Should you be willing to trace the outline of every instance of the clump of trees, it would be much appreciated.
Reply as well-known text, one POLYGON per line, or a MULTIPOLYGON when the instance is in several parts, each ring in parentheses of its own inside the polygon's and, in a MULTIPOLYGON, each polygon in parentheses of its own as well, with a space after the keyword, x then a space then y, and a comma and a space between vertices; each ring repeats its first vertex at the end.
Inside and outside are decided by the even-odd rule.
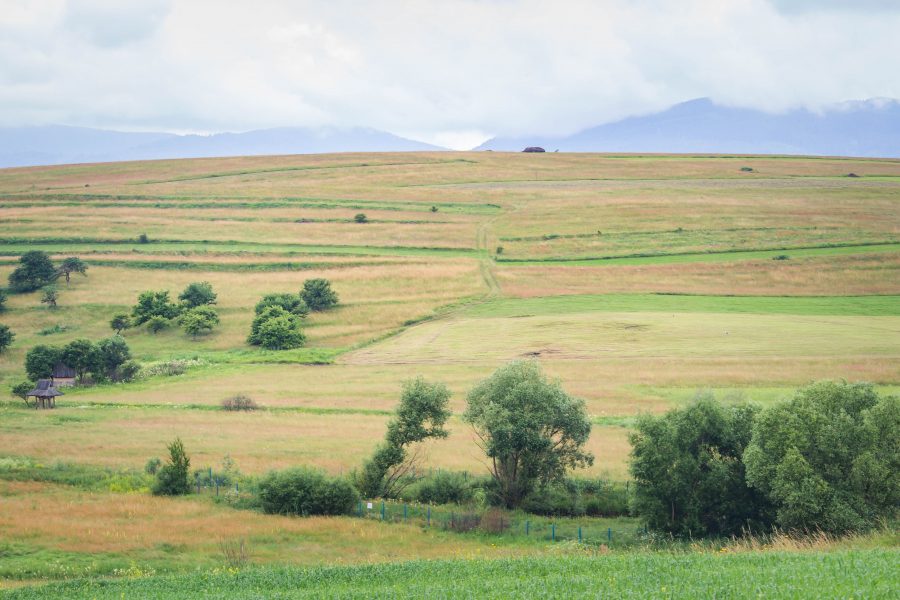
POLYGON ((138 364, 132 360, 130 350, 125 340, 120 336, 113 336, 96 343, 83 339, 76 339, 62 347, 41 345, 31 348, 25 356, 25 370, 31 380, 49 378, 56 364, 63 363, 76 371, 76 375, 80 383, 84 383, 89 376, 92 381, 129 381, 136 376, 140 368, 138 364))
POLYGON ((300 294, 286 293, 272 293, 264 295, 255 307, 255 316, 252 322, 248 343, 272 350, 281 350, 301 347, 306 343, 306 337, 301 328, 302 319, 306 318, 312 307, 311 302, 319 308, 332 300, 336 303, 337 298, 326 280, 309 280, 305 282, 324 282, 324 286, 319 283, 311 284, 308 294, 304 283, 304 289, 300 294))
POLYGON ((744 455, 748 482, 765 495, 776 506, 775 525, 791 530, 818 530, 839 533, 869 529, 880 519, 894 517, 900 505, 900 398, 893 396, 880 397, 871 384, 824 381, 803 388, 788 402, 774 406, 761 414, 754 424, 752 438, 744 455))
POLYGON ((412 446, 429 439, 446 438, 448 434, 444 426, 451 413, 448 406, 450 392, 443 383, 430 383, 420 378, 403 383, 401 399, 393 419, 389 422, 384 442, 378 446, 372 457, 365 462, 360 472, 353 474, 359 490, 368 497, 397 497, 410 482, 408 476, 418 463, 420 455, 412 446))
POLYGON ((474 429, 479 445, 490 461, 489 467, 499 501, 509 508, 518 507, 526 496, 536 488, 563 479, 567 470, 593 464, 593 455, 583 449, 592 428, 583 401, 566 394, 558 382, 546 380, 537 361, 517 361, 502 367, 470 391, 464 418, 474 429))
POLYGON ((41 289, 57 280, 61 276, 63 275, 68 286, 72 272, 86 276, 87 264, 78 257, 70 257, 63 260, 59 267, 55 266, 47 253, 40 251, 28 251, 19 258, 19 264, 8 277, 10 287, 14 292, 23 293, 31 292, 41 289))
POLYGON ((7 348, 11 345, 15 338, 15 334, 8 326, 4 324, 0 324, 0 353, 4 352, 7 348))
POLYGON ((152 494, 157 495, 176 496, 190 494, 191 488, 189 479, 190 459, 180 438, 176 438, 172 443, 168 445, 169 456, 166 464, 156 467, 156 478, 152 487, 152 494))
POLYGON ((167 290, 142 292, 132 310, 130 321, 126 315, 116 315, 111 323, 111 327, 119 331, 130 326, 139 326, 145 324, 151 333, 157 333, 177 322, 188 334, 194 337, 211 332, 220 322, 219 314, 213 307, 217 300, 217 296, 209 282, 195 282, 188 285, 178 297, 179 304, 172 301, 167 290))
POLYGON ((635 485, 632 508, 646 520, 649 527, 683 536, 740 535, 744 530, 757 531, 767 528, 773 508, 765 496, 747 484, 742 456, 751 438, 752 428, 757 409, 749 405, 725 406, 715 401, 710 394, 704 394, 689 406, 658 417, 646 415, 639 418, 631 438, 632 449, 630 469, 635 485))
POLYGON ((900 400, 895 396, 880 397, 872 385, 825 381, 800 389, 792 400, 761 411, 745 406, 725 407, 708 398, 658 417, 642 417, 633 436, 632 473, 635 479, 635 509, 652 527, 680 535, 732 535, 743 531, 776 528, 798 532, 821 531, 836 534, 870 529, 881 519, 895 518, 900 504, 900 400))

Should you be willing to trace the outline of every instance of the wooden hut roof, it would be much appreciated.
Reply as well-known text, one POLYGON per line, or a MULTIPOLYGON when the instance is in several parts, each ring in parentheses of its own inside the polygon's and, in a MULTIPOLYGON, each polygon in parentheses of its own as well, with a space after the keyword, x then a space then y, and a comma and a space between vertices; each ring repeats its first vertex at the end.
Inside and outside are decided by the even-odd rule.
POLYGON ((59 361, 54 367, 51 374, 52 378, 72 378, 76 377, 76 371, 72 368, 65 364, 59 361))
POLYGON ((35 389, 32 390, 26 395, 31 396, 47 398, 60 396, 64 394, 54 387, 51 380, 47 379, 42 379, 37 382, 35 389))

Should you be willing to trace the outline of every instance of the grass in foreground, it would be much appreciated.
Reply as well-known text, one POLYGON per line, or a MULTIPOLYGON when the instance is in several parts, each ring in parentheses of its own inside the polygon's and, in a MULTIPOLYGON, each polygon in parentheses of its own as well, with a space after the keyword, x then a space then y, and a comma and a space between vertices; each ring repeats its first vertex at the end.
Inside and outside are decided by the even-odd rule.
POLYGON ((506 560, 480 561, 455 560, 309 569, 273 568, 241 570, 221 569, 209 573, 162 577, 138 577, 116 581, 80 580, 43 587, 24 588, 12 591, 7 597, 21 599, 55 597, 104 599, 109 598, 207 598, 211 597, 246 598, 370 597, 417 598, 427 597, 534 598, 608 597, 613 598, 805 598, 894 598, 900 581, 896 568, 898 552, 886 550, 856 550, 830 553, 745 553, 718 555, 705 553, 646 553, 548 557, 506 560))

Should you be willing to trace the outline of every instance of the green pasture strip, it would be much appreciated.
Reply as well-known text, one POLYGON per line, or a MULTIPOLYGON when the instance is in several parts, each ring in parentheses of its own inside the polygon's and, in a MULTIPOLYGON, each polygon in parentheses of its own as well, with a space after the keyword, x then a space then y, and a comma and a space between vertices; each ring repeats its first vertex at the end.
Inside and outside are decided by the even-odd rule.
POLYGON ((483 598, 487 599, 532 598, 773 598, 895 598, 900 582, 897 566, 900 555, 896 550, 868 549, 827 552, 750 552, 718 554, 701 552, 638 552, 577 556, 574 549, 565 555, 496 560, 443 560, 309 568, 287 567, 262 567, 111 580, 85 578, 42 586, 27 586, 7 592, 9 600, 59 598, 109 600, 124 598, 229 598, 233 600, 266 598, 483 598))
MULTIPOLYGON (((59 408, 153 410, 166 411, 170 410, 187 411, 205 411, 221 413, 228 413, 219 404, 175 403, 171 404, 153 403, 126 403, 114 401, 108 402, 100 402, 94 401, 82 402, 76 401, 70 402, 63 397, 56 403, 59 408)), ((294 406, 279 406, 275 407, 259 406, 250 413, 284 413, 318 415, 393 416, 394 412, 390 410, 359 408, 338 408, 294 406)), ((0 402, 0 407, 13 410, 33 411, 34 409, 24 406, 23 402, 19 401, 4 400, 0 402)))
MULTIPOLYGON (((153 478, 142 471, 119 469, 59 461, 48 463, 29 457, 10 455, 0 456, 0 480, 15 481, 34 481, 75 487, 91 491, 148 491, 153 478)), ((59 426, 68 422, 82 420, 72 416, 57 416, 59 426)))
POLYGON ((115 247, 121 251, 141 250, 150 247, 156 251, 167 249, 174 251, 188 250, 227 251, 248 250, 329 255, 358 255, 443 256, 464 257, 477 256, 484 253, 472 248, 393 246, 310 245, 303 244, 249 242, 230 240, 225 241, 193 240, 166 240, 152 241, 143 244, 135 240, 74 237, 70 238, 0 238, 0 255, 16 256, 31 250, 43 250, 49 252, 74 251, 84 246, 88 250, 105 247, 115 247))
POLYGON ((269 208, 354 209, 431 212, 431 206, 437 207, 439 212, 485 214, 495 214, 501 210, 500 205, 487 203, 444 202, 352 199, 307 197, 206 195, 186 196, 164 195, 137 195, 63 194, 41 195, 6 195, 17 200, 9 203, 0 203, 0 208, 61 206, 96 207, 162 208, 246 208, 250 209, 269 208), (19 202, 20 197, 31 202, 19 202))
POLYGON ((862 316, 900 316, 900 296, 895 295, 875 296, 831 296, 827 297, 803 296, 722 296, 655 294, 608 294, 604 295, 578 295, 543 297, 520 299, 501 299, 489 300, 468 309, 465 314, 471 317, 516 317, 567 314, 598 311, 605 312, 675 312, 819 315, 862 316))
POLYGON ((890 241, 844 244, 829 244, 813 246, 784 247, 760 249, 736 249, 721 251, 674 253, 613 255, 594 257, 511 258, 495 257, 496 262, 503 265, 542 265, 553 264, 574 266, 630 265, 708 262, 727 262, 739 260, 753 260, 770 259, 785 253, 789 258, 797 258, 828 255, 845 255, 854 254, 896 252, 900 251, 900 242, 890 241))

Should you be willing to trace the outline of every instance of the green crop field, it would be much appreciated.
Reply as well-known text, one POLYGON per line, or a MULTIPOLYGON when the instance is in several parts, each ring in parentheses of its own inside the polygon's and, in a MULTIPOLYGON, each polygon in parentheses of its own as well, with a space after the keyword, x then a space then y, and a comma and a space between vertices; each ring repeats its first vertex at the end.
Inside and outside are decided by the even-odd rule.
MULTIPOLYGON (((43 249, 56 260, 76 255, 88 264, 87 276, 61 282, 57 309, 40 303, 40 293, 10 294, 0 320, 17 334, 0 363, 0 587, 100 574, 119 578, 59 583, 51 595, 75 598, 197 596, 566 596, 576 593, 613 597, 892 597, 898 588, 896 534, 845 547, 716 554, 684 547, 680 553, 609 549, 609 555, 582 557, 568 545, 342 518, 290 519, 242 511, 208 498, 160 499, 130 480, 177 435, 183 439, 195 467, 219 467, 226 455, 248 476, 294 465, 316 466, 336 475, 358 467, 380 441, 404 380, 421 375, 451 389, 450 436, 426 447, 423 466, 485 475, 485 460, 461 417, 470 387, 510 360, 534 357, 567 391, 585 399, 594 426, 587 446, 597 461, 576 475, 624 483, 628 478, 628 437, 634 417, 684 405, 700 390, 711 390, 721 399, 773 404, 813 379, 869 380, 885 393, 900 390, 900 160, 743 156, 655 156, 548 153, 544 154, 470 153, 349 154, 151 161, 0 170, 0 282, 4 283, 23 252, 43 249), (135 358, 152 372, 134 382, 68 389, 53 411, 34 411, 5 391, 25 378, 24 356, 35 345, 108 337, 112 315, 128 312, 143 290, 169 290, 173 298, 195 281, 211 282, 222 322, 210 334, 191 337, 175 326, 154 335, 142 327, 123 332, 135 358), (326 277, 340 296, 340 305, 305 319, 306 348, 266 352, 246 343, 256 301, 267 292, 298 292, 306 278, 326 277), (26 476, 62 464, 68 469, 113 473, 103 486, 26 476), (235 573, 223 569, 222 543, 248 539, 252 568, 235 573), (220 401, 237 394, 249 395, 261 408, 244 414, 220 411, 220 401), (500 559, 377 565, 409 559, 500 559), (181 375, 164 375, 172 360, 185 366, 181 375)), ((10 597, 47 596, 45 589, 25 587, 10 597)), ((639 521, 625 518, 623 527, 637 530, 639 521)))

